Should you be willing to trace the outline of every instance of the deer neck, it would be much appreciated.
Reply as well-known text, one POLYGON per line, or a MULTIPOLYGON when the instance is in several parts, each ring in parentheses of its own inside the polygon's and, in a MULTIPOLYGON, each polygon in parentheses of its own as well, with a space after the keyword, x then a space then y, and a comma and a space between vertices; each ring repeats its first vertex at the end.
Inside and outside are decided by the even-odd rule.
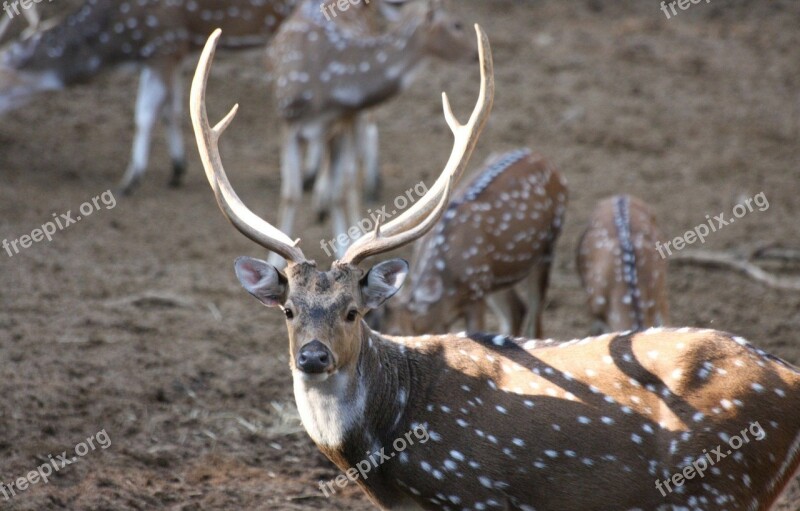
POLYGON ((424 16, 417 14, 407 18, 400 22, 383 37, 382 43, 378 49, 386 54, 385 77, 388 81, 398 84, 401 90, 406 88, 412 81, 415 74, 423 63, 426 55, 427 37, 427 25, 424 16))
POLYGON ((385 338, 362 324, 361 345, 358 360, 349 367, 342 368, 323 382, 308 382, 297 371, 293 375, 295 398, 303 424, 313 440, 327 456, 340 466, 350 466, 362 458, 367 450, 372 451, 392 440, 398 429, 404 426, 411 381, 411 368, 404 347, 385 338))

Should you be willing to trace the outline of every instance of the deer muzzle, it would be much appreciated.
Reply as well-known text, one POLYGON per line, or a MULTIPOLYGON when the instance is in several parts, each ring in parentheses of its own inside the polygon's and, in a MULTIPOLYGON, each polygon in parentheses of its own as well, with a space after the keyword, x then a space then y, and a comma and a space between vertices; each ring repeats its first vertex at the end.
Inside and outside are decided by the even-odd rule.
POLYGON ((330 371, 333 365, 333 356, 329 349, 324 344, 317 340, 313 340, 301 348, 297 358, 297 368, 304 373, 309 374, 321 374, 330 371))

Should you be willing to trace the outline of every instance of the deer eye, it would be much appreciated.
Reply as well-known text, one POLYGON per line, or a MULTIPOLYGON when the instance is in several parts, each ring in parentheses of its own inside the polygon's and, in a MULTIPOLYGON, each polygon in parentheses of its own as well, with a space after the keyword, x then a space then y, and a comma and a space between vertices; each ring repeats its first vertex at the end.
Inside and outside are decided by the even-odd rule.
POLYGON ((358 315, 358 311, 354 309, 353 309, 348 312, 346 317, 346 321, 351 322, 355 321, 358 315))
POLYGON ((290 320, 294 318, 294 313, 291 309, 287 308, 284 308, 283 311, 287 319, 290 320))

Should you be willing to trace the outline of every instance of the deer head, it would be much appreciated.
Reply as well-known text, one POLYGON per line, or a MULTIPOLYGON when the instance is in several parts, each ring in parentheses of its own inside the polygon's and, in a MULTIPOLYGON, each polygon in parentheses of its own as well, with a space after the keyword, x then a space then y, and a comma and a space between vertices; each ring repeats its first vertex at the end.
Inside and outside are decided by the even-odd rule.
POLYGON ((445 0, 431 0, 428 4, 428 25, 427 50, 429 54, 446 61, 455 62, 471 62, 477 58, 477 49, 473 40, 469 35, 466 25, 454 15, 449 7, 450 2, 445 0))
POLYGON ((494 89, 492 64, 487 36, 476 26, 480 47, 481 69, 481 93, 469 122, 465 126, 459 123, 452 111, 447 95, 443 93, 444 115, 456 139, 451 155, 441 175, 423 198, 400 216, 359 239, 329 271, 320 271, 314 262, 307 260, 296 242, 250 211, 240 200, 228 181, 219 153, 218 140, 235 115, 237 106, 214 128, 209 126, 205 104, 206 83, 220 31, 213 32, 203 52, 191 90, 191 113, 196 136, 206 174, 222 211, 235 227, 252 240, 284 258, 289 264, 282 270, 262 260, 242 257, 235 262, 236 274, 246 290, 267 306, 279 308, 284 312, 289 336, 292 368, 296 379, 311 382, 322 382, 335 374, 353 374, 367 329, 361 320, 366 313, 382 304, 399 290, 408 271, 407 262, 397 259, 386 261, 364 271, 358 264, 368 257, 398 248, 422 236, 436 224, 446 208, 453 184, 463 173, 490 111, 494 89))
POLYGON ((408 264, 401 259, 390 260, 376 265, 366 273, 356 266, 338 263, 329 272, 320 272, 314 263, 305 262, 288 266, 283 272, 268 263, 257 259, 242 257, 235 262, 236 273, 244 288, 268 307, 280 307, 285 316, 288 331, 292 367, 303 380, 321 382, 340 371, 353 373, 361 349, 362 335, 361 318, 370 310, 378 307, 399 290, 408 271, 408 264))

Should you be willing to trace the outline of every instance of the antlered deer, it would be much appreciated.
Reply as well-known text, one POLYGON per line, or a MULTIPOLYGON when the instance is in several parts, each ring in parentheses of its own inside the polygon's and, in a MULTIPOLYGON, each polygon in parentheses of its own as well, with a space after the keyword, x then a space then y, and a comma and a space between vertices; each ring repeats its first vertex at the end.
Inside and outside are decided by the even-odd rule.
MULTIPOLYGON (((268 51, 268 66, 275 85, 274 89, 278 111, 285 122, 281 166, 282 185, 279 227, 285 233, 292 233, 297 208, 302 200, 303 176, 317 174, 313 204, 319 214, 330 211, 334 236, 344 232, 359 219, 361 191, 358 169, 359 151, 364 159, 369 187, 374 191, 377 181, 377 132, 373 125, 365 124, 363 112, 395 96, 410 83, 415 72, 428 56, 433 56, 452 61, 477 59, 476 48, 460 22, 447 12, 444 0, 422 0, 407 2, 385 32, 378 34, 364 27, 344 26, 332 22, 321 11, 317 0, 304 0, 277 33, 268 51), (304 142, 309 146, 309 168, 304 173, 301 150, 304 142), (325 154, 329 155, 327 169, 320 170, 325 154), (359 136, 360 129, 366 136, 359 136)), ((271 262, 278 264, 280 259, 272 255, 271 262)))
POLYGON ((410 275, 412 284, 401 291, 393 303, 387 304, 382 325, 385 331, 405 334, 444 333, 453 322, 464 318, 468 332, 483 331, 486 301, 503 317, 500 332, 536 337, 542 336, 541 318, 555 246, 562 226, 567 202, 567 184, 556 168, 540 155, 524 148, 501 155, 492 161, 454 198, 438 224, 426 237, 417 242, 410 275), (521 282, 526 286, 525 300, 521 300, 513 286, 521 282))
POLYGON ((657 240, 661 239, 654 214, 640 199, 626 195, 619 195, 601 201, 592 214, 589 226, 580 239, 577 255, 577 267, 584 287, 589 296, 588 303, 591 313, 596 320, 593 330, 594 334, 612 331, 641 330, 649 327, 662 326, 668 321, 669 310, 666 283, 667 263, 658 254, 655 247, 657 240))
POLYGON ((299 244, 248 209, 233 190, 223 168, 217 142, 235 115, 235 108, 215 127, 210 127, 205 106, 206 83, 219 32, 212 35, 202 55, 192 84, 191 113, 200 155, 219 207, 235 227, 252 240, 287 259, 285 271, 255 258, 239 258, 234 268, 245 289, 267 306, 281 309, 286 317, 295 397, 304 427, 323 453, 343 470, 352 473, 368 453, 387 451, 381 465, 357 482, 375 504, 389 510, 507 509, 548 511, 583 510, 769 509, 800 464, 800 370, 737 338, 714 330, 653 330, 566 342, 513 340, 504 336, 462 335, 391 337, 370 330, 361 318, 397 292, 409 270, 405 260, 382 261, 365 272, 359 265, 363 260, 410 243, 432 228, 446 209, 452 186, 463 172, 491 108, 493 94, 492 67, 487 38, 479 29, 482 68, 481 95, 467 125, 459 124, 444 96, 445 116, 456 138, 451 156, 438 180, 413 207, 355 242, 327 272, 305 258, 299 244), (686 477, 684 485, 662 493, 654 483, 713 453, 729 440, 736 451, 699 477, 686 477), (431 440, 401 452, 390 452, 393 441, 408 431, 424 429, 431 440), (758 439, 734 447, 732 438, 749 431, 758 439))
POLYGON ((161 115, 167 124, 167 138, 173 169, 170 185, 178 186, 185 171, 185 154, 181 126, 184 98, 181 64, 188 53, 201 47, 210 31, 220 26, 225 27, 226 35, 221 44, 228 48, 250 48, 264 45, 294 7, 296 0, 187 0, 178 1, 158 0, 130 1, 90 0, 55 26, 13 46, 0 58, 0 113, 19 106, 32 98, 35 93, 59 89, 89 80, 103 71, 123 64, 140 64, 142 68, 135 112, 135 132, 130 163, 120 185, 123 192, 131 192, 141 179, 147 167, 153 130, 161 115))

